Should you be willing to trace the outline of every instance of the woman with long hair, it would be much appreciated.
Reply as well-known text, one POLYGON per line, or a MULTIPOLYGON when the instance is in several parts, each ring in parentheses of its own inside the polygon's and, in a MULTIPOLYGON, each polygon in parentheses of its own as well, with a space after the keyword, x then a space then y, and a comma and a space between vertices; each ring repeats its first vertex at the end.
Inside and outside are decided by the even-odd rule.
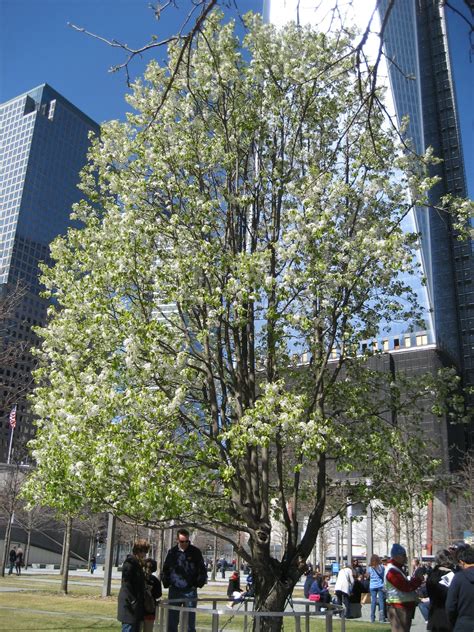
POLYGON ((442 549, 437 552, 434 559, 435 565, 428 577, 426 581, 426 588, 429 599, 429 611, 428 616, 427 629, 433 632, 450 632, 451 628, 446 611, 446 599, 448 592, 448 588, 455 564, 448 549, 442 549))
POLYGON ((371 622, 375 622, 375 614, 377 602, 379 607, 379 622, 385 622, 385 604, 384 581, 384 575, 385 569, 379 556, 374 553, 371 557, 368 570, 369 580, 369 587, 371 598, 371 622))

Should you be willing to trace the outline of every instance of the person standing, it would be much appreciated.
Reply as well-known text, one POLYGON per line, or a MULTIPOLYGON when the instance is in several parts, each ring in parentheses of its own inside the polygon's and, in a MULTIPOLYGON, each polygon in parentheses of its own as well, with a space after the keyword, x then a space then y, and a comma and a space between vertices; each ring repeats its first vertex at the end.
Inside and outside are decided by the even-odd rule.
POLYGON ((15 566, 17 575, 21 575, 21 570, 23 566, 23 555, 24 557, 23 549, 19 546, 16 551, 16 555, 15 566))
POLYGON ((375 613, 377 602, 379 607, 379 622, 385 622, 385 606, 384 579, 385 569, 379 556, 375 554, 371 556, 368 572, 369 578, 369 588, 371 599, 371 612, 370 619, 373 624, 375 621, 375 613))
POLYGON ((95 572, 97 565, 95 556, 93 556, 90 561, 90 573, 92 574, 95 572))
POLYGON ((129 554, 123 564, 121 586, 118 597, 118 611, 117 618, 122 624, 122 632, 140 632, 141 625, 144 618, 145 577, 143 568, 144 560, 149 549, 149 545, 146 540, 140 539, 135 542, 132 550, 132 554, 129 554))
POLYGON ((308 567, 305 572, 305 580, 303 588, 304 597, 307 599, 309 598, 310 590, 312 584, 314 580, 313 575, 312 568, 311 570, 308 565, 308 567))
POLYGON ((15 546, 13 546, 9 553, 9 570, 8 575, 12 574, 16 563, 17 551, 15 546))
POLYGON ((157 569, 157 562, 152 558, 146 559, 144 568, 145 572, 145 589, 144 620, 144 625, 143 632, 153 632, 156 615, 156 602, 161 598, 162 594, 161 582, 154 574, 157 569))
POLYGON ((450 632, 451 628, 447 617, 446 608, 446 599, 451 575, 454 576, 453 570, 454 566, 454 562, 448 550, 443 549, 437 552, 434 559, 436 565, 426 580, 426 589, 429 600, 429 606, 427 628, 433 632, 450 632))
POLYGON ((225 579, 225 575, 227 564, 226 560, 225 558, 221 558, 218 563, 218 569, 220 570, 222 579, 225 579))
POLYGON ((472 632, 474 629, 474 547, 468 546, 458 553, 458 562, 461 570, 456 573, 449 586, 446 601, 446 608, 449 621, 452 627, 453 632, 472 632))
POLYGON ((338 604, 345 606, 345 613, 346 617, 350 617, 350 605, 349 596, 352 590, 354 583, 354 578, 352 569, 348 564, 339 571, 336 580, 335 587, 335 592, 338 604))
MULTIPOLYGON (((194 608, 197 602, 197 588, 204 586, 207 581, 207 571, 201 551, 190 543, 189 530, 180 527, 177 532, 177 544, 168 551, 163 567, 161 578, 164 587, 169 589, 168 594, 168 599, 174 601, 173 605, 194 608)), ((168 632, 177 632, 180 615, 179 610, 168 608, 168 632)), ((188 621, 188 632, 195 632, 195 612, 189 612, 188 621)))
POLYGON ((385 573, 384 586, 386 593, 386 597, 388 616, 392 632, 409 632, 418 601, 416 590, 423 582, 423 577, 415 577, 409 581, 402 568, 407 564, 407 556, 405 548, 396 542, 392 547, 391 552, 391 558, 386 566, 385 573))

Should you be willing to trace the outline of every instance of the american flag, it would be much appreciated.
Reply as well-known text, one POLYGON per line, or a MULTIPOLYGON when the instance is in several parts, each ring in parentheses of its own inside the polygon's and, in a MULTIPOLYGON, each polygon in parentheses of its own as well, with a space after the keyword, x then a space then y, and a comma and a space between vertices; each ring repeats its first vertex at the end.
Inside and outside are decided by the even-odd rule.
POLYGON ((9 416, 9 424, 11 429, 14 429, 16 425, 16 421, 17 405, 15 405, 12 409, 9 416))

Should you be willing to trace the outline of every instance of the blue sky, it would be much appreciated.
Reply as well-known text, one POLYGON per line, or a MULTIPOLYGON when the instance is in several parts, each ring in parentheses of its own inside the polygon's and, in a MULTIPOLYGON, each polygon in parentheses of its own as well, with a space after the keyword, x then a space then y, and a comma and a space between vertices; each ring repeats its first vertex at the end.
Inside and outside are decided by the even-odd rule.
MULTIPOLYGON (((99 123, 116 118, 123 119, 128 106, 123 99, 127 89, 125 72, 109 73, 109 68, 124 61, 125 57, 122 52, 67 26, 69 22, 109 39, 115 39, 137 48, 150 41, 152 33, 161 39, 177 33, 191 8, 191 0, 178 0, 179 9, 170 8, 164 11, 160 20, 156 20, 149 6, 158 2, 147 0, 0 0, 0 104, 36 86, 46 82, 99 123)), ((147 62, 154 57, 160 61, 165 58, 166 49, 156 49, 131 63, 131 76, 135 77, 143 72, 147 62)), ((239 9, 244 13, 252 8, 261 9, 261 0, 239 0, 239 9)))
MULTIPOLYGON (((115 39, 137 48, 150 41, 152 33, 161 39, 177 32, 185 19, 192 4, 191 0, 177 0, 179 9, 170 8, 163 12, 160 21, 155 19, 153 11, 149 8, 150 0, 0 0, 0 104, 46 81, 98 123, 117 118, 123 120, 128 107, 123 98, 127 89, 125 72, 109 73, 109 68, 124 61, 124 53, 69 27, 68 21, 109 39, 115 39)), ((464 141, 464 150, 471 197, 474 196, 474 62, 469 63, 469 42, 466 27, 462 20, 454 19, 449 22, 454 28, 451 39, 456 57, 453 69, 456 78, 458 98, 462 113, 461 123, 464 141)), ((142 73, 148 61, 153 57, 162 62, 166 53, 165 49, 156 49, 133 62, 130 68, 132 78, 142 73)), ((263 0, 238 0, 239 10, 243 13, 251 9, 262 10, 263 0)), ((453 0, 454 4, 466 11, 464 0, 453 0)))

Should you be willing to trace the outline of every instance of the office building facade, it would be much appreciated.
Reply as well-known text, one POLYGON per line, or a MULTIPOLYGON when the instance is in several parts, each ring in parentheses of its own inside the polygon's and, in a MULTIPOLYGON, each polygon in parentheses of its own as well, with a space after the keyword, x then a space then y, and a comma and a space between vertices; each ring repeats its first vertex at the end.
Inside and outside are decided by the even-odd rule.
POLYGON ((9 418, 12 408, 16 405, 16 424, 12 451, 19 451, 33 435, 32 417, 26 399, 31 386, 31 372, 33 362, 29 349, 35 340, 32 326, 45 324, 47 301, 40 296, 39 263, 49 260, 49 244, 57 235, 65 233, 70 223, 71 206, 82 197, 78 186, 80 170, 86 164, 90 132, 99 133, 99 126, 46 83, 0 105, 0 291, 4 297, 13 293, 18 296, 10 313, 2 315, 2 348, 9 351, 0 357, 0 463, 7 460, 10 430, 9 418))
MULTIPOLYGON (((399 123, 408 115, 410 120, 407 135, 415 150, 421 153, 431 146, 442 162, 432 169, 441 179, 431 193, 431 208, 416 208, 407 220, 406 229, 421 234, 417 256, 426 285, 418 278, 412 284, 424 313, 424 328, 414 331, 408 323, 390 323, 379 339, 367 341, 366 346, 387 352, 374 361, 380 369, 415 376, 427 372, 435 372, 445 366, 455 366, 462 377, 464 387, 471 387, 474 381, 474 303, 472 291, 473 271, 472 243, 457 240, 450 217, 437 209, 438 200, 447 192, 465 198, 467 190, 450 44, 450 20, 459 19, 458 14, 438 0, 382 0, 379 4, 381 21, 390 7, 384 31, 384 51, 389 61, 387 68, 394 111, 399 123)), ((358 20, 360 28, 365 29, 375 8, 375 2, 360 0, 355 3, 339 2, 340 14, 333 14, 334 0, 315 3, 310 0, 263 0, 264 19, 282 28, 290 19, 301 24, 309 23, 322 30, 340 28, 337 23, 338 18, 347 23, 358 20)), ((435 450, 445 472, 455 469, 468 444, 468 427, 454 426, 446 420, 440 421, 431 415, 422 421, 426 435, 437 446, 435 450)), ((436 516, 426 534, 427 548, 436 548, 455 538, 462 537, 461 522, 452 518, 449 500, 441 494, 428 506, 428 514, 436 516)), ((469 48, 469 33, 465 32, 466 53, 469 48)), ((373 22, 372 31, 378 31, 377 25, 373 22)), ((376 36, 374 45, 380 45, 376 36)))
MULTIPOLYGON (((431 207, 416 210, 416 226, 421 234, 421 247, 431 306, 436 346, 447 353, 460 370, 465 387, 474 386, 474 290, 472 286, 474 261, 471 242, 458 240, 450 217, 438 210, 437 205, 442 196, 449 193, 462 197, 467 197, 467 189, 454 77, 451 67, 460 60, 452 58, 449 21, 459 20, 459 16, 453 9, 436 0, 397 0, 388 17, 384 37, 384 47, 387 58, 391 89, 398 119, 409 116, 408 135, 417 151, 421 152, 432 146, 436 156, 442 159, 441 163, 432 168, 432 173, 440 178, 430 194, 431 207)), ((388 0, 382 0, 380 7, 382 19, 389 5, 388 0)), ((466 34, 466 54, 469 46, 468 32, 466 34)))

